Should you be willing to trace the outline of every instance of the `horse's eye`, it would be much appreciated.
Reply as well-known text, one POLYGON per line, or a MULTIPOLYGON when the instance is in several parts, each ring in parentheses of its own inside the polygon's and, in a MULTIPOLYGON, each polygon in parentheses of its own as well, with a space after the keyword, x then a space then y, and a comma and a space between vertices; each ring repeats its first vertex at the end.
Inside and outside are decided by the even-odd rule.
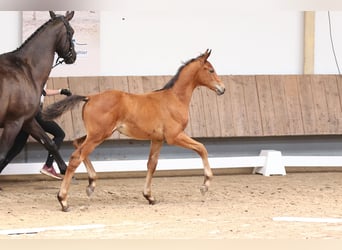
POLYGON ((215 72, 214 69, 210 69, 209 71, 210 73, 214 73, 215 72))

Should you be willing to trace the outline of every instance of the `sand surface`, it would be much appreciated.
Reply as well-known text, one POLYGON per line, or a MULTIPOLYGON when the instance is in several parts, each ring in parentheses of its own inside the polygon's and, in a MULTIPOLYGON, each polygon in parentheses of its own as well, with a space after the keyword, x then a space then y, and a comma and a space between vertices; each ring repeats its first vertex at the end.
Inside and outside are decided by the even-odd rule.
POLYGON ((56 197, 61 182, 47 179, 42 181, 0 181, 1 190, 0 195, 0 239, 53 239, 57 238, 122 239, 340 239, 342 235, 342 222, 295 222, 273 221, 274 217, 337 218, 342 218, 342 188, 341 183, 342 173, 333 172, 331 173, 291 173, 284 176, 275 176, 267 177, 247 174, 215 176, 208 194, 203 197, 198 189, 203 180, 202 176, 170 177, 157 177, 153 179, 153 193, 159 202, 155 205, 149 205, 142 195, 144 178, 99 179, 93 196, 88 198, 85 192, 87 179, 79 179, 72 184, 69 195, 70 213, 62 212, 56 197), (9 235, 3 230, 12 230, 13 235, 9 235))

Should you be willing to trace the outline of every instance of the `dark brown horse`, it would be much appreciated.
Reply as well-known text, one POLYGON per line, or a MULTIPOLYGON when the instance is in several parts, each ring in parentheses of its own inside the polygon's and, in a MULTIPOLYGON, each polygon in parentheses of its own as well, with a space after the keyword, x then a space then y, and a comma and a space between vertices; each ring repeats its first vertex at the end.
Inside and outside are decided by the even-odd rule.
POLYGON ((87 132, 85 136, 74 141, 76 149, 70 157, 69 164, 58 195, 58 199, 64 211, 68 211, 67 196, 72 178, 78 165, 83 161, 87 169, 89 177, 89 184, 86 194, 91 195, 95 188, 96 173, 88 157, 92 151, 115 131, 119 132, 133 138, 141 140, 151 140, 150 154, 147 165, 148 169, 143 195, 153 205, 155 200, 151 192, 152 175, 155 171, 160 151, 164 141, 172 145, 176 145, 196 151, 202 159, 204 170, 204 183, 201 189, 203 194, 207 191, 213 175, 208 160, 208 154, 206 148, 200 143, 187 136, 184 132, 188 122, 189 114, 189 106, 194 89, 199 86, 204 86, 214 91, 219 95, 225 93, 225 87, 215 72, 214 68, 207 60, 210 54, 208 50, 203 54, 187 62, 179 69, 177 74, 160 90, 144 94, 132 94, 114 90, 88 96, 72 96, 48 106, 43 112, 43 116, 47 119, 54 119, 81 101, 85 101, 83 108, 83 118, 85 126, 87 132))
POLYGON ((33 33, 19 48, 14 51, 0 55, 0 126, 3 130, 0 139, 0 173, 10 160, 6 155, 11 148, 17 135, 21 129, 30 134, 50 152, 54 155, 56 161, 60 169, 65 172, 66 165, 53 142, 45 133, 34 118, 38 110, 43 88, 49 76, 53 63, 55 52, 57 53, 59 58, 63 58, 64 62, 68 64, 74 63, 76 59, 76 54, 72 40, 74 31, 68 22, 73 18, 74 12, 67 12, 65 16, 56 14, 50 10, 50 15, 51 19, 44 24, 33 33))

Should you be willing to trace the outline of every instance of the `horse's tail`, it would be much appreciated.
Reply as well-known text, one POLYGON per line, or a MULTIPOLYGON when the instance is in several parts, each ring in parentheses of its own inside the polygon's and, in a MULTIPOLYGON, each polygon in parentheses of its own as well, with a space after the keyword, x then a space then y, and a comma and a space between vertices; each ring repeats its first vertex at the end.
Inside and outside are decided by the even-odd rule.
POLYGON ((65 112, 72 109, 73 108, 79 103, 82 101, 86 101, 89 99, 85 96, 76 95, 72 95, 54 103, 50 105, 43 109, 42 114, 42 118, 45 120, 53 120, 59 117, 65 112))

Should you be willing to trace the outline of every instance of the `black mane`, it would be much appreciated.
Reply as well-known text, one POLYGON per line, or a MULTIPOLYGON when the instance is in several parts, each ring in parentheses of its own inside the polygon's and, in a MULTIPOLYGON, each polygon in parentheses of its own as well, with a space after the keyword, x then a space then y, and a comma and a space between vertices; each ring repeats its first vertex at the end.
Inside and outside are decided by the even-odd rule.
POLYGON ((183 69, 184 67, 198 59, 198 58, 202 56, 203 55, 201 55, 196 58, 191 59, 184 63, 183 64, 178 70, 176 74, 177 75, 175 75, 167 82, 163 88, 157 90, 155 91, 160 91, 172 88, 177 80, 178 80, 180 73, 183 69))
POLYGON ((38 33, 50 23, 55 20, 59 18, 63 18, 63 16, 61 15, 57 15, 59 16, 54 17, 56 18, 50 19, 47 21, 42 25, 33 33, 19 46, 21 47, 19 47, 14 51, 17 51, 21 49, 23 47, 38 33))
POLYGON ((19 47, 14 51, 18 51, 19 50, 24 46, 38 33, 53 20, 51 19, 49 20, 42 25, 33 33, 19 46, 21 47, 19 47))

